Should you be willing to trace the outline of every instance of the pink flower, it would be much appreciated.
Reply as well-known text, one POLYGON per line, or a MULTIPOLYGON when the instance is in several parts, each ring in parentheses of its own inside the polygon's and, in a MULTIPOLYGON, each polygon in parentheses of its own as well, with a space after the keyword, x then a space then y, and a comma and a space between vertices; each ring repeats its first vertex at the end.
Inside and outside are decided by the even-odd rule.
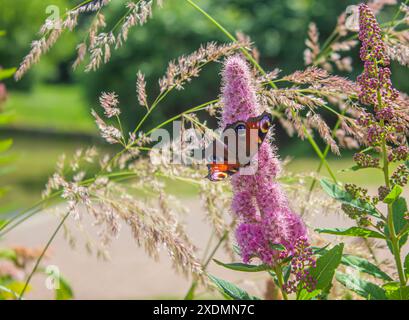
MULTIPOLYGON (((299 238, 306 238, 307 231, 300 217, 291 210, 287 199, 280 186, 275 180, 281 168, 279 159, 270 143, 270 139, 266 139, 259 148, 258 157, 258 171, 253 175, 245 175, 235 174, 232 178, 233 193, 232 211, 236 214, 239 221, 239 225, 236 231, 236 236, 243 260, 247 262, 254 257, 258 257, 263 263, 274 265, 277 260, 292 253, 299 238), (272 244, 281 244, 287 249, 283 252, 272 248, 272 244)), ((233 56, 226 60, 223 72, 223 80, 222 99, 224 106, 221 123, 222 128, 237 121, 245 121, 262 113, 262 109, 258 103, 252 77, 247 63, 239 56, 233 56)))

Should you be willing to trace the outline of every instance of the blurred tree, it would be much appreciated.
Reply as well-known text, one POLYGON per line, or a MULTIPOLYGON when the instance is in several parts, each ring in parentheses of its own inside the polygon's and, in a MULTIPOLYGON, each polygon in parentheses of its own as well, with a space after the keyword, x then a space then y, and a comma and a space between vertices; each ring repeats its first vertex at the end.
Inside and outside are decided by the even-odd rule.
MULTIPOLYGON (((132 29, 127 42, 122 48, 113 52, 111 61, 96 72, 84 73, 80 66, 73 76, 82 83, 91 106, 95 108, 101 91, 115 91, 119 94, 122 105, 128 107, 123 119, 126 125, 132 128, 137 118, 142 117, 143 108, 138 106, 135 91, 136 74, 139 69, 146 74, 151 100, 158 91, 157 79, 165 72, 167 61, 174 59, 180 55, 190 53, 207 41, 227 42, 226 37, 213 25, 185 1, 168 0, 164 2, 164 8, 160 9, 155 6, 153 18, 145 26, 132 29)), ((348 5, 359 3, 357 0, 326 1, 322 0, 197 0, 207 11, 231 31, 241 31, 249 35, 259 49, 262 59, 261 64, 268 70, 278 67, 287 73, 303 67, 303 54, 309 21, 315 21, 319 29, 321 43, 329 36, 335 27, 339 15, 348 5)), ((0 0, 0 28, 4 27, 10 30, 7 42, 0 45, 0 60, 9 65, 17 65, 28 50, 30 42, 36 38, 36 33, 46 17, 45 9, 52 1, 34 0, 0 0)), ((81 18, 79 29, 72 33, 64 33, 63 37, 51 51, 43 57, 39 66, 35 66, 23 79, 23 83, 29 85, 34 81, 68 81, 72 74, 70 64, 75 58, 75 44, 83 40, 90 21, 81 18)), ((206 67, 201 76, 201 80, 188 84, 183 92, 174 92, 166 99, 165 104, 154 113, 146 123, 148 127, 170 115, 178 114, 182 109, 211 99, 219 94, 219 65, 213 64, 206 67)), ((124 1, 113 1, 105 10, 108 32, 126 11, 124 1)), ((407 90, 409 85, 404 82, 405 72, 394 66, 394 80, 400 90, 407 90)), ((72 6, 79 1, 53 0, 51 4, 60 6, 62 13, 66 6, 72 6)), ((355 77, 362 67, 356 54, 354 60, 355 72, 350 76, 355 77)), ((391 12, 397 8, 387 7, 380 19, 391 18, 391 12)))
MULTIPOLYGON (((37 0, 0 0, 0 29, 7 30, 7 37, 0 42, 0 61, 7 66, 18 66, 25 54, 29 51, 31 42, 37 38, 39 29, 47 17, 46 8, 50 5, 55 5, 61 8, 61 14, 65 13, 65 9, 71 6, 70 1, 66 0, 55 0, 51 1, 37 0)), ((43 56, 41 63, 37 66, 25 77, 17 84, 12 81, 8 81, 9 88, 28 88, 36 81, 57 81, 66 80, 60 76, 64 74, 59 67, 61 63, 70 58, 75 47, 75 32, 69 34, 65 34, 56 47, 51 50, 48 54, 43 56)))
MULTIPOLYGON (((226 38, 219 30, 184 1, 166 1, 163 9, 154 8, 154 18, 144 26, 131 31, 127 43, 113 54, 112 60, 95 73, 85 74, 78 71, 77 75, 86 85, 88 97, 95 107, 99 93, 104 90, 117 91, 123 104, 127 107, 126 122, 131 128, 137 118, 142 115, 142 107, 138 113, 136 96, 128 93, 134 91, 136 74, 139 69, 146 74, 148 90, 152 97, 158 90, 157 80, 166 69, 166 62, 193 51, 206 41, 227 42, 226 38)), ((231 31, 241 31, 250 36, 261 52, 262 65, 269 69, 279 68, 287 72, 303 67, 303 53, 308 24, 312 20, 317 21, 324 38, 330 34, 335 26, 337 17, 352 1, 343 1, 331 2, 320 0, 291 0, 287 1, 265 0, 210 0, 206 1, 198 1, 206 10, 231 31)), ((219 78, 214 76, 220 72, 219 66, 214 64, 205 68, 200 81, 188 84, 182 93, 173 93, 165 102, 166 106, 158 109, 147 124, 162 120, 167 116, 176 114, 184 108, 209 100, 219 94, 219 78)), ((124 12, 123 4, 113 2, 108 15, 108 30, 124 12)))

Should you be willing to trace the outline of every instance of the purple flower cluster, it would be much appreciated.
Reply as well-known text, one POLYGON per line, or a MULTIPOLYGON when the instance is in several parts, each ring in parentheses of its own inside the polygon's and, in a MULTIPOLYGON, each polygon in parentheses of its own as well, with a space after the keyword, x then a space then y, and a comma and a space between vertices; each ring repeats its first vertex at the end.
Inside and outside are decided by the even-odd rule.
MULTIPOLYGON (((253 258, 259 258, 262 262, 273 266, 278 260, 294 253, 297 242, 300 238, 306 239, 307 233, 306 228, 300 217, 290 209, 287 198, 283 193, 280 186, 275 180, 280 170, 280 162, 270 144, 269 139, 265 139, 259 149, 258 156, 258 171, 253 175, 243 175, 237 174, 232 177, 233 192, 232 211, 237 215, 239 223, 236 233, 236 238, 241 251, 242 258, 246 263, 253 258), (286 247, 285 251, 278 250, 273 244, 280 244, 286 247)), ((262 112, 258 102, 253 84, 253 80, 248 65, 240 56, 233 56, 226 59, 223 75, 223 86, 222 99, 224 106, 221 122, 222 127, 237 121, 245 121, 251 117, 259 116, 262 112)))
POLYGON ((361 102, 373 106, 374 113, 366 113, 358 119, 358 124, 366 130, 366 141, 369 146, 379 146, 383 140, 397 142, 403 140, 396 138, 405 131, 406 121, 405 111, 402 112, 401 101, 399 93, 392 85, 391 80, 391 72, 388 66, 390 61, 387 55, 386 46, 382 38, 381 29, 375 18, 374 14, 366 4, 359 5, 359 26, 360 24, 359 38, 361 41, 360 57, 364 63, 364 71, 357 79, 360 89, 359 97, 361 102))
MULTIPOLYGON (((391 74, 390 69, 388 68, 390 61, 386 53, 386 46, 382 39, 381 29, 375 18, 374 14, 366 4, 359 5, 359 38, 361 42, 360 57, 364 64, 364 71, 357 79, 361 89, 360 96, 359 96, 362 103, 376 106, 374 110, 378 112, 384 107, 378 103, 380 97, 383 105, 387 105, 388 102, 396 100, 398 96, 397 90, 393 88, 390 78, 391 74)), ((377 117, 382 118, 386 116, 390 117, 394 114, 388 113, 382 113, 377 117)))
POLYGON ((283 288, 287 293, 291 293, 296 292, 299 284, 300 284, 302 288, 310 292, 314 290, 317 282, 310 273, 310 269, 316 267, 316 261, 313 255, 312 250, 306 238, 302 237, 297 240, 295 245, 294 252, 294 257, 291 262, 292 273, 293 272, 295 276, 294 280, 287 281, 283 288))

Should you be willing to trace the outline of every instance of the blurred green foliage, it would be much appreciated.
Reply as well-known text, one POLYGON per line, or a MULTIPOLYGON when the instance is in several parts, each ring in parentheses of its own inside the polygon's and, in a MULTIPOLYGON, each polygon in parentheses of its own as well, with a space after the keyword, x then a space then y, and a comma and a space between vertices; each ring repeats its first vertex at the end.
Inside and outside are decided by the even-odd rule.
MULTIPOLYGON (((38 39, 38 32, 47 17, 46 10, 47 6, 51 5, 55 5, 61 8, 61 13, 65 13, 65 9, 72 6, 73 1, 63 0, 54 0, 50 1, 38 0, 0 0, 0 30, 5 30, 7 36, 0 41, 0 64, 8 66, 18 66, 22 59, 29 50, 32 41, 38 39)), ((34 68, 16 85, 13 80, 7 82, 8 88, 28 89, 37 81, 62 81, 61 76, 64 72, 64 63, 72 57, 72 52, 75 47, 76 36, 73 32, 69 34, 65 34, 57 46, 46 55, 43 56, 42 61, 38 67, 34 68)))
MULTIPOLYGON (((34 82, 43 81, 63 82, 80 81, 86 92, 90 105, 96 107, 97 98, 101 91, 115 91, 119 94, 125 110, 124 121, 130 128, 142 114, 144 109, 138 107, 134 89, 137 69, 145 72, 148 82, 148 91, 152 99, 158 90, 157 79, 164 73, 168 61, 195 50, 203 43, 210 41, 226 42, 227 40, 221 32, 185 1, 166 0, 163 10, 154 5, 154 17, 145 26, 132 29, 127 43, 114 53, 110 63, 101 67, 97 72, 83 73, 81 67, 73 74, 70 65, 75 56, 75 46, 84 39, 91 20, 81 19, 79 26, 74 33, 65 32, 54 48, 42 58, 42 62, 27 74, 21 83, 8 85, 19 88, 30 87, 34 82)), ((303 67, 303 54, 309 21, 316 22, 321 34, 320 38, 322 42, 330 35, 336 24, 337 18, 348 5, 359 3, 354 0, 327 1, 322 0, 196 0, 202 6, 230 31, 241 31, 249 35, 259 49, 262 59, 261 63, 266 69, 281 68, 285 74, 303 67)), ((57 5, 63 14, 67 7, 72 7, 81 1, 57 0, 0 0, 0 29, 9 30, 7 41, 0 43, 0 61, 8 65, 17 65, 28 51, 31 41, 38 37, 37 32, 47 16, 46 9, 48 5, 57 5)), ((214 97, 219 93, 219 76, 220 66, 212 64, 204 70, 200 80, 187 85, 182 93, 174 93, 166 100, 165 105, 156 111, 146 125, 148 126, 178 112, 183 108, 198 104, 214 97)), ((113 1, 104 11, 107 18, 107 30, 111 29, 119 18, 126 12, 125 1, 113 1)), ((396 8, 386 7, 380 19, 387 19, 396 8)), ((362 69, 355 53, 355 71, 353 77, 362 69)), ((403 72, 394 66, 399 84, 404 76, 403 72)), ((406 83, 397 87, 403 90, 408 88, 406 83)))
MULTIPOLYGON (((33 67, 23 79, 17 84, 10 80, 7 83, 10 89, 24 89, 43 82, 79 83, 87 99, 87 107, 83 114, 88 114, 90 107, 98 109, 98 97, 102 91, 116 91, 119 95, 123 112, 123 124, 132 129, 136 121, 143 116, 144 109, 138 105, 135 90, 136 72, 140 70, 145 73, 148 85, 147 91, 152 102, 158 91, 158 79, 164 74, 168 61, 193 51, 203 43, 210 41, 227 42, 226 37, 213 25, 185 1, 177 0, 166 0, 163 10, 154 5, 153 17, 144 27, 136 27, 131 30, 128 41, 120 49, 113 52, 111 61, 95 72, 84 73, 82 65, 74 72, 71 68, 71 64, 76 57, 75 46, 84 40, 91 21, 87 17, 80 19, 78 28, 72 33, 66 32, 51 51, 42 57, 40 64, 33 67)), ((304 67, 303 54, 309 21, 314 21, 319 28, 321 44, 330 35, 336 24, 338 15, 349 5, 359 3, 357 0, 326 1, 322 0, 196 0, 200 5, 232 32, 241 31, 249 35, 261 53, 261 65, 269 70, 279 67, 285 74, 304 67)), ((8 35, 6 42, 0 43, 0 61, 9 66, 16 66, 29 50, 30 42, 38 37, 37 32, 47 16, 46 9, 48 5, 58 5, 63 13, 67 7, 72 7, 81 2, 72 0, 0 0, 0 29, 7 29, 8 35)), ((171 93, 166 99, 161 107, 151 114, 143 129, 148 129, 159 122, 185 109, 216 97, 220 91, 220 64, 212 64, 205 67, 198 81, 187 84, 185 90, 171 93)), ((109 31, 126 11, 124 1, 113 1, 104 11, 108 26, 105 31, 109 31)), ((392 69, 395 86, 400 90, 408 91, 409 84, 405 81, 407 70, 394 64, 392 69)), ((355 78, 362 68, 356 49, 353 53, 354 70, 350 77, 355 78)), ((396 11, 396 7, 386 6, 379 18, 382 21, 389 20, 396 11)), ((278 136, 285 136, 279 129, 278 136)), ((63 107, 60 114, 65 114, 63 107)), ((48 99, 42 102, 48 104, 48 99)))
MULTIPOLYGON (((138 108, 136 96, 130 93, 134 93, 136 74, 138 68, 146 74, 150 96, 154 98, 158 89, 157 80, 165 71, 167 62, 183 54, 187 54, 195 50, 203 43, 210 41, 227 42, 228 40, 220 31, 185 1, 166 1, 163 9, 154 8, 154 18, 144 26, 133 29, 126 44, 113 54, 112 60, 95 73, 85 74, 81 72, 75 73, 80 81, 86 84, 88 97, 94 104, 102 90, 112 90, 118 93, 126 111, 125 121, 131 127, 143 112, 143 108, 138 108)), ((260 51, 262 59, 261 63, 267 69, 281 68, 286 73, 303 67, 303 53, 308 24, 312 20, 316 21, 321 28, 322 38, 329 36, 335 26, 337 17, 352 1, 292 0, 288 1, 266 0, 211 0, 207 1, 198 1, 206 10, 232 32, 241 31, 250 36, 260 51)), ((199 81, 194 81, 186 86, 185 91, 173 93, 166 99, 165 105, 155 111, 146 127, 175 114, 188 107, 196 105, 213 98, 219 94, 220 79, 219 78, 220 66, 213 64, 205 68, 199 81)), ((124 12, 122 4, 113 4, 108 21, 108 30, 124 12)))

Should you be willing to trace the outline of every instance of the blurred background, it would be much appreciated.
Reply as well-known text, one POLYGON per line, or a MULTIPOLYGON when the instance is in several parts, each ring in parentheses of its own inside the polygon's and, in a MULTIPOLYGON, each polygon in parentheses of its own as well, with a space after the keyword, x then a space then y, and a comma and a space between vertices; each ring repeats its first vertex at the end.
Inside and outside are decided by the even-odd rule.
MULTIPOLYGON (((130 129, 143 114, 143 109, 138 105, 135 90, 136 73, 140 69, 146 76, 148 93, 155 97, 158 90, 157 80, 165 72, 168 61, 195 50, 202 44, 209 41, 227 42, 224 35, 183 1, 175 0, 166 0, 163 9, 159 10, 155 6, 153 18, 143 28, 139 27, 131 30, 127 44, 113 53, 111 61, 95 72, 85 73, 82 67, 73 72, 71 65, 76 56, 75 46, 84 39, 90 21, 81 20, 78 29, 71 33, 66 32, 51 51, 19 82, 9 79, 3 81, 7 89, 7 101, 0 106, 2 112, 10 116, 7 123, 0 122, 0 138, 13 138, 14 142, 7 155, 12 161, 2 173, 0 185, 11 188, 1 199, 0 213, 10 213, 30 206, 40 199, 40 194, 49 176, 53 173, 58 156, 63 153, 70 157, 78 147, 102 144, 89 109, 98 107, 98 96, 103 91, 114 91, 118 93, 124 115, 124 123, 130 129)), ((337 18, 348 6, 359 1, 295 0, 197 0, 201 5, 230 31, 241 31, 250 36, 260 52, 261 64, 267 71, 279 67, 285 75, 304 67, 303 55, 309 22, 314 21, 319 28, 321 44, 331 34, 337 22, 337 18)), ((62 12, 81 2, 72 0, 0 0, 0 30, 6 31, 0 39, 0 66, 6 68, 17 67, 30 48, 30 43, 38 37, 37 32, 47 17, 46 10, 47 5, 57 5, 62 12)), ((213 99, 220 93, 220 64, 211 64, 204 69, 200 78, 187 85, 183 91, 172 93, 163 105, 155 111, 145 124, 146 129, 188 108, 213 99)), ((281 157, 291 156, 295 158, 290 167, 294 172, 315 170, 318 163, 309 144, 295 138, 291 139, 277 126, 277 143, 281 157)), ((392 67, 393 81, 398 89, 408 92, 407 71, 393 63, 392 67)), ((123 1, 113 1, 105 12, 108 26, 114 24, 123 13, 123 1)), ((350 166, 349 154, 345 157, 338 159, 331 157, 335 170, 350 166)), ((361 70, 357 49, 352 54, 354 70, 349 76, 354 79, 361 70)), ((379 16, 380 20, 390 20, 397 7, 386 7, 379 16)), ((83 297, 93 297, 102 290, 91 283, 83 297)), ((339 178, 355 182, 360 179, 359 174, 343 173, 339 178)), ((8 238, 10 243, 24 239, 31 243, 30 233, 22 237, 8 238)), ((186 196, 193 195, 191 190, 181 187, 176 191, 186 196)), ((50 232, 39 237, 39 243, 44 243, 50 232)), ((167 284, 171 293, 178 284, 172 282, 167 284)), ((86 261, 74 257, 78 268, 86 261)), ((123 254, 118 257, 126 257, 123 247, 116 244, 123 254)), ((102 278, 105 269, 97 269, 102 278)), ((72 273, 71 278, 79 277, 84 281, 77 273, 72 273)), ((56 253, 63 260, 66 253, 56 253)), ((130 293, 122 291, 122 296, 127 297, 130 293)), ((146 259, 134 263, 145 264, 146 259)), ((173 273, 167 269, 167 278, 173 273)), ((151 283, 146 282, 146 288, 150 287, 151 283)), ((124 286, 130 284, 124 279, 124 286)), ((151 278, 157 276, 151 272, 151 278)))
MULTIPOLYGON (((103 66, 96 72, 84 73, 81 67, 73 72, 71 65, 76 55, 75 45, 83 40, 89 21, 80 20, 80 25, 76 32, 65 32, 54 48, 19 82, 9 79, 5 81, 9 97, 2 108, 13 114, 12 122, 1 128, 1 136, 14 138, 13 154, 15 170, 2 179, 13 184, 13 191, 1 200, 7 204, 2 210, 10 210, 9 206, 24 207, 36 200, 48 176, 53 170, 58 155, 64 152, 68 155, 81 145, 99 142, 95 126, 90 115, 90 108, 97 108, 100 91, 114 91, 118 93, 125 115, 124 120, 128 127, 133 127, 135 121, 141 117, 143 110, 138 107, 135 92, 136 73, 139 69, 146 74, 149 93, 155 94, 158 89, 157 80, 165 71, 168 61, 195 50, 203 43, 210 41, 226 42, 226 38, 218 30, 183 1, 166 1, 163 9, 154 11, 154 17, 143 27, 133 29, 126 45, 114 52, 111 62, 103 66)), ((303 68, 303 54, 309 21, 315 21, 319 29, 321 43, 327 38, 335 27, 338 15, 355 1, 297 0, 278 1, 274 0, 208 0, 197 2, 202 5, 231 31, 241 31, 250 36, 260 51, 262 66, 269 70, 279 67, 285 74, 303 68)), ((0 0, 0 30, 7 32, 0 40, 0 65, 6 68, 17 67, 29 49, 31 41, 37 38, 37 32, 47 16, 46 7, 51 4, 59 7, 61 12, 76 5, 79 1, 61 0, 0 0)), ((189 107, 212 99, 219 94, 219 64, 213 64, 205 68, 199 80, 194 81, 183 90, 172 94, 161 108, 154 112, 146 124, 146 128, 189 107)), ((295 139, 291 140, 278 128, 277 139, 282 155, 307 156, 311 153, 310 146, 295 139)), ((123 12, 123 2, 113 2, 106 11, 108 26, 114 24, 123 12)), ((400 68, 393 66, 394 83, 402 90, 407 91, 409 83, 403 80, 405 75, 400 68)), ((395 11, 396 7, 386 7, 379 18, 386 19, 395 11)), ((353 78, 361 69, 355 51, 353 78)))

